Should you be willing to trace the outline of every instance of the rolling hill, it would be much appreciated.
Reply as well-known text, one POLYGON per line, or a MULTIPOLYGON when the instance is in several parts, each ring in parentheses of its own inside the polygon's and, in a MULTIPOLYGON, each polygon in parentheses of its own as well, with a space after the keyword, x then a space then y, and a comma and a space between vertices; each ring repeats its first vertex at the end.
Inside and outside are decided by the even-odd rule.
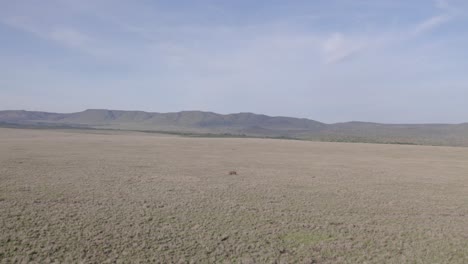
POLYGON ((385 124, 362 122, 351 122, 331 124, 327 124, 308 119, 287 117, 275 117, 250 113, 241 113, 224 115, 211 112, 193 111, 186 111, 171 113, 154 113, 139 111, 128 111, 97 109, 90 109, 80 112, 67 114, 17 110, 0 111, 0 122, 1 126, 60 127, 104 129, 114 129, 179 133, 189 133, 201 135, 220 135, 266 137, 280 137, 298 139, 326 141, 353 142, 386 143, 461 146, 468 146, 468 124, 385 124))

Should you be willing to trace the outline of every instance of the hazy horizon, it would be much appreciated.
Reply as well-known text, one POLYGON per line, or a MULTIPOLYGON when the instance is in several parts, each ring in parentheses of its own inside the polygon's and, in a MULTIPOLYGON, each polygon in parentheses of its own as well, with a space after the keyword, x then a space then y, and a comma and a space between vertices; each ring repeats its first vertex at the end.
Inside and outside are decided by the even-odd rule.
POLYGON ((402 124, 442 123, 455 124, 468 122, 468 76, 466 72, 468 65, 468 33, 468 2, 462 0, 408 1, 357 1, 343 0, 321 1, 175 1, 45 0, 40 5, 28 0, 0 1, 0 109, 40 111, 64 113, 79 112, 88 109, 134 110, 150 112, 173 112, 196 110, 225 114, 245 112, 275 116, 306 118, 326 123, 355 121, 402 124))
POLYGON ((372 123, 388 125, 439 125, 437 124, 446 125, 459 125, 468 124, 468 122, 450 123, 394 123, 390 122, 386 123, 382 122, 367 121, 357 120, 350 120, 338 122, 324 122, 319 119, 315 118, 297 116, 275 115, 270 115, 262 113, 250 112, 244 111, 232 112, 228 112, 224 113, 205 110, 191 109, 193 110, 188 109, 184 110, 176 111, 163 112, 159 111, 148 111, 133 109, 117 109, 95 108, 91 108, 89 109, 84 109, 80 111, 63 112, 51 111, 34 110, 22 109, 0 109, 0 112, 5 111, 15 111, 38 112, 60 114, 74 114, 83 112, 91 110, 106 111, 136 112, 154 113, 163 114, 175 113, 188 112, 193 112, 212 113, 222 115, 250 114, 259 115, 265 115, 271 117, 281 117, 301 119, 306 119, 326 124, 353 123, 351 122, 368 123, 372 123))

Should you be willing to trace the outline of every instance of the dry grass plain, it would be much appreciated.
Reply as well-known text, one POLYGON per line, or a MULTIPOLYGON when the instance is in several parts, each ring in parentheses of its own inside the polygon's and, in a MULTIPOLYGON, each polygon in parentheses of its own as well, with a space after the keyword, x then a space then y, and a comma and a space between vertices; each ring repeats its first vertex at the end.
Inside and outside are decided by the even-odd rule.
POLYGON ((260 139, 190 138, 154 134, 7 129, 0 129, 0 263, 48 262, 65 263, 283 263, 468 263, 468 148, 332 143, 260 139), (234 169, 239 175, 228 175, 234 169))

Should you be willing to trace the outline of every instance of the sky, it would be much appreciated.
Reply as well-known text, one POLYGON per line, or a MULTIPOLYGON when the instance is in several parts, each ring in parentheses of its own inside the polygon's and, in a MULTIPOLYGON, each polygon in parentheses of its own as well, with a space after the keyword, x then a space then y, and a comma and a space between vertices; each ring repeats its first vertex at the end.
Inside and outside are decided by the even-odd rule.
POLYGON ((468 121, 468 0, 292 0, 288 1, 272 0, 196 0, 0 0, 0 110, 13 109, 59 112, 76 112, 91 108, 167 112, 198 110, 226 113, 251 112, 277 116, 303 117, 329 123, 351 121, 365 121, 389 123, 460 123, 468 121))

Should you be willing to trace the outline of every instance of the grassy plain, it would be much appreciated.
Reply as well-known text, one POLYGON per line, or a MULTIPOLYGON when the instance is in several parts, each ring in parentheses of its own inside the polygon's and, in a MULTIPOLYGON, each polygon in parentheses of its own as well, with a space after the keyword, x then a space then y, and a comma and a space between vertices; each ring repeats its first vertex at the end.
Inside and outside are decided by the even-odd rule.
POLYGON ((468 263, 468 148, 346 143, 328 143, 271 139, 227 138, 193 138, 133 132, 32 130, 1 128, 0 133, 0 263, 30 262, 89 263, 173 263, 464 263, 468 263), (238 175, 228 175, 234 169, 238 175))

